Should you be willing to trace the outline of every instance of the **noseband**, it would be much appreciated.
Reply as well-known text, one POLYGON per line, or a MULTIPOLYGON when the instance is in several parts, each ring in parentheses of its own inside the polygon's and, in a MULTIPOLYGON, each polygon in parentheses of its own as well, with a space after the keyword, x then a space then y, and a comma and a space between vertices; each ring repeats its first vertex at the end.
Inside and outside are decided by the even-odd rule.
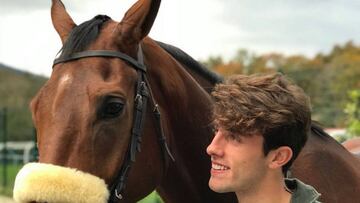
POLYGON ((105 57, 118 58, 126 62, 137 71, 138 78, 136 88, 136 92, 134 102, 133 124, 131 132, 132 133, 131 138, 124 161, 116 181, 111 188, 111 196, 108 202, 115 202, 119 199, 122 199, 126 181, 132 164, 135 160, 136 153, 141 151, 140 144, 141 146, 141 136, 144 124, 149 95, 154 106, 153 112, 157 123, 157 129, 161 148, 163 152, 164 164, 166 166, 167 158, 167 154, 173 161, 175 160, 168 147, 161 122, 161 115, 157 104, 154 98, 146 76, 146 67, 144 63, 141 46, 139 46, 137 57, 138 59, 136 60, 128 55, 118 51, 102 50, 91 50, 74 53, 66 57, 61 57, 54 60, 53 67, 57 64, 64 63, 82 58, 95 57, 105 57))

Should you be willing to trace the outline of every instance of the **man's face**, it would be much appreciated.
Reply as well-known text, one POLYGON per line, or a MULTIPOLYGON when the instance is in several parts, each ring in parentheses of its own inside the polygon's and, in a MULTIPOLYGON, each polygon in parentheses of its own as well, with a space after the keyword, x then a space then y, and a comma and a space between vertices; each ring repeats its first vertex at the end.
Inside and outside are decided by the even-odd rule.
POLYGON ((218 192, 239 192, 251 190, 257 187, 257 186, 263 179, 266 175, 268 169, 266 158, 263 153, 263 137, 259 135, 246 136, 242 136, 235 140, 230 134, 232 133, 221 128, 219 128, 215 135, 215 136, 211 143, 207 148, 207 152, 211 157, 212 164, 211 171, 211 176, 209 181, 209 185, 212 190, 218 192))

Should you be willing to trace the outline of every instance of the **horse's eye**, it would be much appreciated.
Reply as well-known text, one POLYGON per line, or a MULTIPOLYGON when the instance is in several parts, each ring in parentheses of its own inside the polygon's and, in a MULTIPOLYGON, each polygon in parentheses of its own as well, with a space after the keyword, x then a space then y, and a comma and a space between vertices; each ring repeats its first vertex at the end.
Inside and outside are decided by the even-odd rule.
POLYGON ((117 98, 109 98, 105 103, 103 108, 103 112, 102 113, 104 118, 113 118, 119 116, 123 109, 124 105, 123 101, 121 99, 117 98))

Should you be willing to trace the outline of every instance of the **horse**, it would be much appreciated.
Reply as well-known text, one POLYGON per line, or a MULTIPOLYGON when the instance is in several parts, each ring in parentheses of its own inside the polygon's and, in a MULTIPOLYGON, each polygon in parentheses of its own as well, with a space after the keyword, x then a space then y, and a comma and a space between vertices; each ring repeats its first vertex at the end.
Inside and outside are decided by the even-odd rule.
MULTIPOLYGON (((206 154, 206 149, 213 136, 211 121, 212 100, 209 94, 216 83, 220 82, 222 78, 205 69, 180 49, 154 40, 147 36, 156 17, 160 4, 160 0, 138 0, 125 14, 121 22, 116 22, 104 15, 100 15, 79 25, 75 24, 60 0, 52 0, 51 15, 53 24, 63 44, 62 52, 54 62, 53 71, 50 78, 33 99, 30 106, 37 131, 37 143, 39 151, 39 163, 24 167, 17 176, 14 191, 15 200, 27 202, 137 202, 155 189, 164 201, 172 203, 193 202, 236 202, 235 193, 217 194, 209 189, 208 182, 210 175, 210 158, 206 154)), ((360 163, 352 159, 348 151, 331 139, 318 125, 312 124, 312 133, 307 144, 292 167, 293 175, 316 187, 323 195, 321 200, 325 202, 351 202, 360 197, 356 192, 360 187, 360 163)))
POLYGON ((291 168, 291 176, 296 177, 308 184, 314 186, 321 195, 320 202, 339 203, 348 203, 355 202, 360 200, 360 161, 344 147, 324 131, 317 122, 313 121, 311 127, 311 133, 306 144, 293 164, 291 168))
MULTIPOLYGON (((147 36, 156 16, 161 1, 139 0, 126 12, 120 23, 116 22, 106 16, 100 15, 78 26, 74 22, 60 0, 53 0, 51 10, 52 22, 63 44, 62 52, 54 64, 51 77, 32 100, 31 107, 34 123, 36 127, 39 156, 39 162, 48 165, 30 166, 26 170, 39 175, 34 182, 29 183, 22 180, 28 177, 27 171, 19 175, 19 181, 15 182, 14 198, 24 202, 90 202, 79 197, 71 200, 72 190, 80 190, 84 185, 65 189, 57 186, 63 184, 58 182, 71 179, 71 184, 78 184, 82 181, 88 181, 93 188, 103 185, 87 175, 99 177, 104 181, 111 192, 108 202, 136 202, 156 189, 165 202, 235 202, 235 194, 216 194, 207 187, 210 171, 210 160, 206 153, 206 148, 212 137, 211 119, 203 112, 211 112, 211 99, 207 91, 196 80, 201 80, 203 85, 213 86, 208 78, 194 71, 190 72, 178 61, 147 36), (86 172, 83 179, 76 179, 75 172, 86 172), (61 177, 54 180, 53 171, 61 173, 61 177), (73 173, 63 168, 77 169, 73 173), (46 178, 51 179, 50 183, 46 183, 46 178)), ((106 202, 107 193, 103 199, 90 198, 94 202, 99 201, 106 202)), ((83 195, 89 197, 93 193, 85 190, 83 195)))

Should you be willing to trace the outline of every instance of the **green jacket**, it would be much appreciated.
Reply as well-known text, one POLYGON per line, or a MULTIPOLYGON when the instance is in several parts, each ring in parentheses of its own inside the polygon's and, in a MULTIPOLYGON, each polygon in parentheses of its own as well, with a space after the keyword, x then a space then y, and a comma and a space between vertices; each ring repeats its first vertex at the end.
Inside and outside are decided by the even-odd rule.
POLYGON ((297 179, 285 179, 285 183, 287 188, 292 192, 292 195, 290 203, 320 203, 320 202, 316 200, 320 197, 320 194, 311 186, 304 183, 297 179))

